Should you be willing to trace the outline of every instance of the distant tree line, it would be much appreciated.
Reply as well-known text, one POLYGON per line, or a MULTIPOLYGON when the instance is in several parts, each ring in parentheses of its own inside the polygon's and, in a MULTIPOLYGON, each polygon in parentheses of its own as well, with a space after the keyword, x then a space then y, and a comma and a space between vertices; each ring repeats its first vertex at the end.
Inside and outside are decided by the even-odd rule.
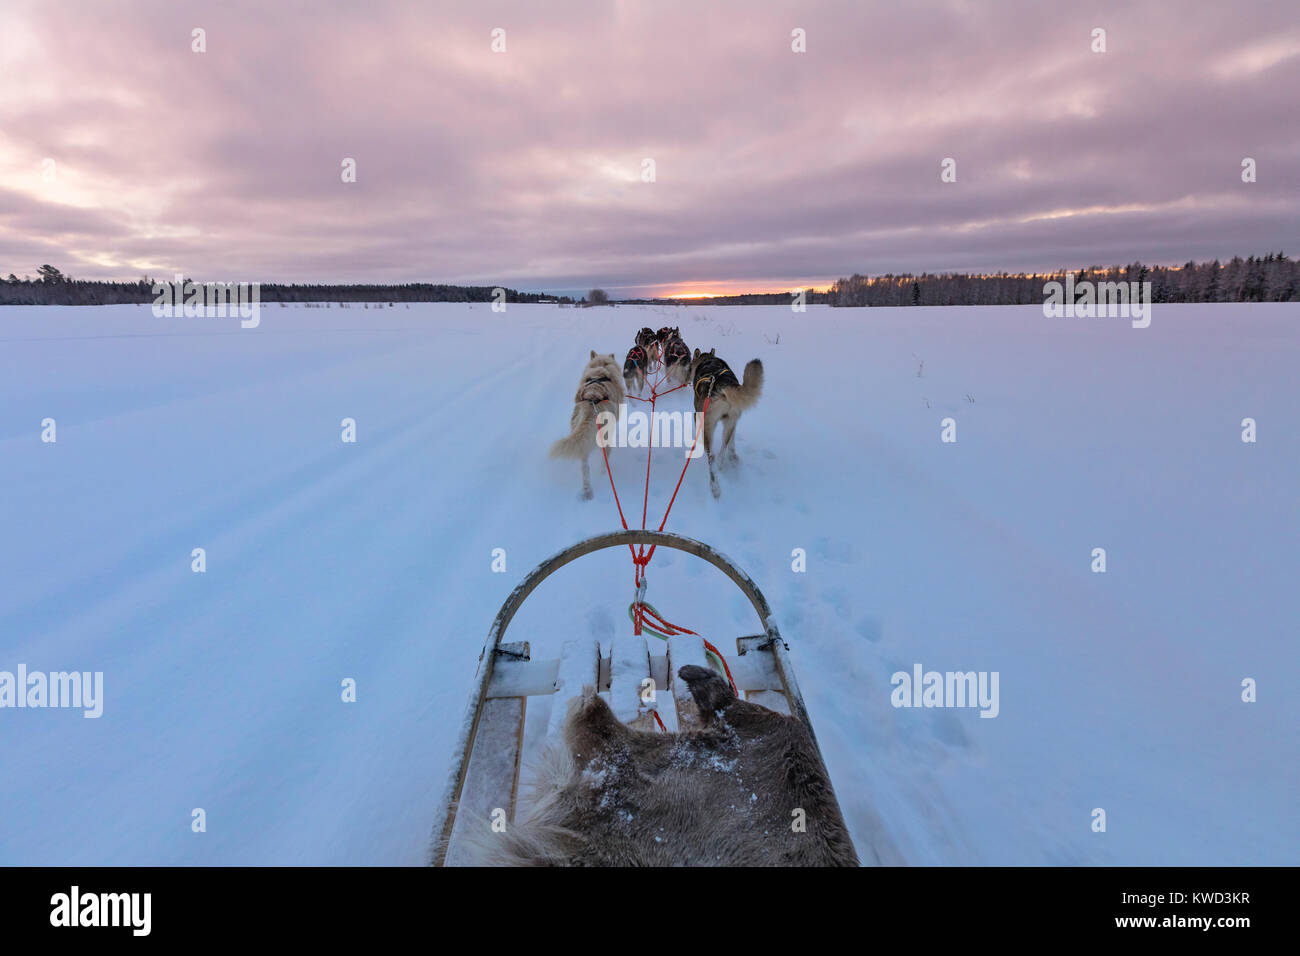
MULTIPOLYGON (((1151 282, 1152 302, 1269 302, 1300 301, 1300 262, 1280 253, 1204 263, 1188 262, 1180 267, 1147 266, 1138 261, 1125 266, 1094 266, 1074 272, 1074 282, 1151 282)), ((1042 304, 1047 281, 1065 282, 1066 270, 1049 273, 939 274, 890 273, 874 277, 858 274, 837 280, 828 291, 804 290, 804 303, 845 307, 1042 304)), ((75 279, 46 263, 33 276, 0 278, 0 305, 92 305, 152 303, 156 298, 151 277, 125 282, 75 279)), ((379 284, 263 283, 259 290, 261 302, 492 302, 496 287, 423 283, 379 284)), ((790 305, 792 293, 778 292, 681 299, 670 298, 617 300, 626 304, 790 305)), ((574 304, 574 298, 505 289, 506 302, 574 304)), ((603 290, 593 289, 580 303, 599 304, 609 301, 603 290)))
MULTIPOLYGON (((1075 284, 1085 280, 1096 282, 1151 282, 1151 301, 1159 303, 1266 302, 1300 301, 1300 260, 1291 260, 1281 252, 1263 256, 1235 257, 1226 263, 1216 260, 1206 263, 1187 262, 1181 267, 1147 266, 1137 261, 1127 266, 1091 267, 1074 272, 1075 284)), ((1041 304, 1044 300, 1044 284, 1050 281, 1065 282, 1066 270, 1048 274, 1000 273, 991 275, 907 273, 870 277, 858 274, 835 281, 826 297, 831 306, 911 306, 1041 304)))
MULTIPOLYGON (((36 277, 19 278, 12 273, 0 281, 0 305, 80 305, 149 304, 155 302, 154 283, 173 283, 175 276, 155 280, 146 276, 134 282, 120 282, 74 279, 48 263, 38 269, 36 277)), ((492 302, 496 287, 423 283, 385 284, 300 284, 264 283, 258 288, 261 303, 341 302, 492 302)), ((533 303, 541 301, 571 303, 571 298, 505 289, 505 301, 512 303, 533 303)))

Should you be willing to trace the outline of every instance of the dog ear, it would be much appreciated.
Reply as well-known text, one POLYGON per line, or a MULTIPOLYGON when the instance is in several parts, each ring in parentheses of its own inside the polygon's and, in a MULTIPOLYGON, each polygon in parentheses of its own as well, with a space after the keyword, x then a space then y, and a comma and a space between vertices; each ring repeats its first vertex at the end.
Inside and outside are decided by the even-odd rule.
POLYGON ((593 359, 595 358, 597 353, 593 350, 591 350, 590 355, 589 357, 593 359))
POLYGON ((611 360, 616 360, 615 355, 615 353, 610 353, 609 356, 611 360))
POLYGON ((711 356, 716 357, 716 347, 712 347, 714 348, 711 348, 708 354, 711 356))
POLYGON ((701 351, 698 347, 695 348, 693 353, 692 360, 693 361, 697 360, 700 357, 701 351))

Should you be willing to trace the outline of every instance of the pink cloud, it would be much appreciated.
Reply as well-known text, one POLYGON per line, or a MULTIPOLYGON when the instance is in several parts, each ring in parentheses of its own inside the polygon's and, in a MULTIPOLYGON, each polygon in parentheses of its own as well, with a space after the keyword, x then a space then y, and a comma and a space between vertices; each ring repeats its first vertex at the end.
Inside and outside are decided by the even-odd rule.
POLYGON ((11 39, 0 42, 0 270, 24 273, 49 260, 76 275, 132 278, 144 269, 270 280, 426 280, 500 283, 533 289, 681 287, 688 284, 818 282, 855 271, 1034 268, 1129 260, 1172 261, 1297 247, 1300 129, 1293 94, 1300 76, 1300 32, 1286 5, 1155 4, 922 3, 885 11, 855 2, 774 7, 749 3, 145 3, 58 2, 20 5, 7 15, 11 39), (1259 161, 1259 182, 1242 185, 1237 169, 1246 155, 1259 161), (957 158, 958 183, 939 182, 940 159, 957 158), (1090 51, 1092 28, 1107 29, 1107 53, 1090 51), (357 183, 340 182, 343 158, 357 160, 357 183), (207 53, 191 53, 191 30, 206 30, 207 53), (790 51, 793 28, 807 31, 807 53, 790 51), (55 159, 58 183, 42 182, 40 162, 55 159), (489 49, 494 27, 506 29, 506 53, 489 49), (641 182, 642 159, 655 160, 656 182, 641 182))

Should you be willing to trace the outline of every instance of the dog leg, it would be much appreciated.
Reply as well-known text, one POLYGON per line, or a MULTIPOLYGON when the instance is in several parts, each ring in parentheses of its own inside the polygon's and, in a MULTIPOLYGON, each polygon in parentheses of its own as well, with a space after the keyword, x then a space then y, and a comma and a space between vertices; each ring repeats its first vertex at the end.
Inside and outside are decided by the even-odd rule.
POLYGON ((724 424, 723 441, 723 461, 728 466, 735 466, 739 464, 734 442, 736 428, 738 423, 739 415, 726 417, 724 424))
POLYGON ((715 422, 710 424, 706 416, 704 427, 704 446, 709 467, 710 481, 710 491, 715 499, 720 497, 721 492, 714 469, 714 455, 712 448, 713 427, 717 426, 715 422))
POLYGON ((584 500, 589 500, 593 498, 593 493, 590 481, 590 472, 588 458, 584 456, 581 461, 582 487, 581 498, 584 500))

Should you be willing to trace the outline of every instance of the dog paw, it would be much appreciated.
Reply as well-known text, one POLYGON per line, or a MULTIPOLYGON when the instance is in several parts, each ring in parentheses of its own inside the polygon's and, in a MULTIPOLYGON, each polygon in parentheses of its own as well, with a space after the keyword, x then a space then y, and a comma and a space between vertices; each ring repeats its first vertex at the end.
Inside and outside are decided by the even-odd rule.
POLYGON ((584 488, 580 494, 580 500, 591 500, 593 497, 593 492, 591 488, 584 488))
POLYGON ((711 478, 710 483, 710 489, 713 497, 716 499, 720 498, 721 490, 719 485, 716 479, 711 478))

